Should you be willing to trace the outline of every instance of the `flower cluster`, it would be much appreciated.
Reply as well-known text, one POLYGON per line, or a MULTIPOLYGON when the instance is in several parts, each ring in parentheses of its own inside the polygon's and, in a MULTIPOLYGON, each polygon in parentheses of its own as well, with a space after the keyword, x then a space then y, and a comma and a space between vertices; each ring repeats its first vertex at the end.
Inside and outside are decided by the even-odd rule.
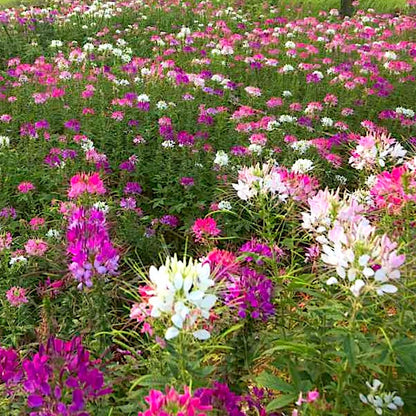
POLYGON ((67 251, 71 258, 71 262, 69 268, 73 276, 79 283, 78 287, 81 289, 84 285, 90 288, 93 284, 92 280, 94 276, 98 276, 113 275, 117 273, 119 256, 111 241, 105 215, 103 211, 95 208, 88 209, 82 207, 73 209, 69 218, 66 236, 67 240, 67 251))
POLYGON ((218 229, 216 221, 210 217, 205 218, 200 218, 195 221, 192 227, 192 232, 194 236, 196 242, 200 242, 203 243, 207 242, 209 238, 215 237, 219 235, 221 231, 218 229))
POLYGON ((10 232, 6 232, 5 234, 1 234, 0 237, 0 254, 3 250, 10 249, 12 242, 12 236, 10 232))
MULTIPOLYGON (((215 272, 216 280, 221 282, 224 287, 221 292, 221 296, 229 307, 233 308, 237 308, 239 318, 245 318, 249 316, 254 319, 261 319, 265 321, 275 312, 272 300, 274 292, 274 286, 270 278, 249 267, 243 265, 234 254, 224 250, 215 249, 206 256, 206 261, 215 272)), ((257 243, 255 248, 262 249, 266 256, 272 255, 271 249, 257 243)), ((244 257, 247 261, 251 261, 251 257, 244 257)), ((262 263, 260 256, 260 264, 262 263)))
POLYGON ((14 286, 9 289, 6 293, 6 297, 9 302, 12 306, 18 307, 22 305, 23 304, 28 303, 28 300, 26 296, 26 290, 23 288, 14 286))
POLYGON ((411 170, 405 165, 392 168, 391 172, 385 171, 376 176, 374 183, 370 190, 370 194, 376 208, 380 209, 384 209, 391 214, 399 214, 407 203, 411 202, 416 203, 416 172, 411 170))
POLYGON ((396 292, 397 288, 394 284, 400 277, 400 266, 405 262, 405 256, 396 254, 397 243, 391 241, 387 235, 379 236, 376 229, 362 214, 363 208, 353 196, 347 196, 341 199, 338 192, 331 192, 326 190, 320 192, 314 197, 309 200, 310 211, 303 214, 303 227, 313 232, 316 236, 317 241, 321 244, 321 260, 330 268, 335 270, 337 277, 333 276, 327 280, 327 284, 338 284, 340 279, 350 290, 355 296, 359 296, 362 292, 374 290, 379 295, 396 292))
POLYGON ((22 376, 22 371, 20 367, 20 362, 18 354, 15 350, 10 348, 8 349, 0 347, 0 383, 6 383, 7 386, 17 384, 20 380, 22 376))
POLYGON ((218 382, 214 382, 212 388, 201 388, 195 392, 195 396, 199 397, 202 403, 212 406, 215 410, 224 414, 232 416, 245 416, 245 413, 241 410, 243 399, 243 397, 238 395, 230 390, 227 384, 218 382))
POLYGON ((70 188, 68 192, 68 198, 77 198, 84 193, 102 195, 106 192, 103 182, 100 177, 98 173, 89 174, 81 173, 72 177, 70 181, 70 188))
POLYGON ((89 352, 82 346, 80 338, 75 338, 68 342, 54 338, 50 338, 46 345, 41 345, 38 352, 32 358, 24 359, 22 365, 24 373, 23 389, 28 393, 27 406, 32 409, 30 416, 39 416, 55 414, 65 416, 87 416, 91 413, 86 412, 86 404, 90 401, 110 393, 111 389, 105 386, 102 372, 97 367, 98 362, 91 361, 89 352))
MULTIPOLYGON (((159 319, 168 318, 168 327, 165 333, 165 338, 169 340, 178 336, 181 330, 191 331, 194 337, 201 340, 208 339, 210 335, 206 323, 210 316, 210 312, 217 300, 215 283, 211 276, 210 267, 207 263, 201 263, 192 259, 180 261, 176 256, 167 258, 165 264, 158 269, 151 265, 149 272, 149 282, 144 301, 150 308, 150 317, 159 319)), ((147 311, 146 305, 135 304, 130 315, 140 321, 142 316, 138 311, 147 311)))
POLYGON ((192 394, 189 387, 185 386, 182 394, 176 391, 173 387, 167 388, 165 393, 158 390, 151 390, 145 399, 147 404, 149 405, 149 409, 138 413, 138 416, 208 416, 208 411, 212 410, 212 406, 203 404, 200 398, 192 394))
POLYGON ((245 201, 251 200, 255 197, 265 195, 270 197, 275 201, 284 203, 290 197, 296 201, 306 201, 308 197, 314 195, 318 186, 317 180, 309 176, 297 169, 292 171, 279 167, 268 164, 263 164, 262 166, 258 165, 251 167, 244 167, 238 171, 238 183, 232 185, 237 192, 238 197, 245 201))
POLYGON ((65 341, 55 338, 50 338, 46 344, 39 347, 39 351, 32 356, 21 360, 15 350, 0 347, 0 382, 6 383, 8 394, 25 397, 30 411, 30 416, 58 415, 63 416, 87 416, 91 414, 86 411, 87 403, 111 392, 111 388, 105 386, 103 374, 98 367, 99 360, 91 360, 90 354, 83 346, 80 338, 76 337, 69 341, 65 341))
POLYGON ((366 136, 360 137, 356 148, 352 152, 349 161, 351 166, 358 170, 379 171, 380 168, 384 168, 387 162, 390 162, 394 164, 400 164, 407 152, 395 139, 384 133, 374 132, 370 132, 366 136))
POLYGON ((403 407, 404 403, 400 396, 397 396, 395 392, 386 392, 382 391, 384 386, 382 382, 378 379, 374 379, 372 383, 366 382, 367 387, 370 389, 370 393, 366 396, 363 394, 361 392, 359 396, 361 401, 365 404, 370 405, 375 411, 378 415, 382 415, 383 411, 396 411, 403 407))

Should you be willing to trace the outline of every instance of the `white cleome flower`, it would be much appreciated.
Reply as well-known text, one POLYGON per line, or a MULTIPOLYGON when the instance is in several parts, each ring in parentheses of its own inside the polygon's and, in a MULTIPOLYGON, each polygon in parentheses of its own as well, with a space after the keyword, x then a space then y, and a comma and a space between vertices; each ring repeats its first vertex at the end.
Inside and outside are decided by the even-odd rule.
POLYGON ((314 166, 312 161, 308 159, 298 159, 293 165, 291 169, 293 172, 298 173, 304 173, 308 172, 312 170, 314 166))
POLYGON ((229 161, 229 158, 226 152, 222 150, 219 150, 216 154, 216 156, 214 160, 214 164, 216 164, 222 167, 225 166, 227 166, 229 161))
POLYGON ((153 296, 150 297, 148 302, 151 307, 151 317, 158 318, 166 316, 169 317, 171 325, 166 331, 165 336, 167 340, 172 339, 179 335, 180 331, 192 330, 193 336, 198 339, 202 340, 210 338, 210 333, 205 329, 197 329, 198 324, 202 321, 209 319, 211 310, 217 301, 217 297, 214 293, 214 281, 210 275, 210 267, 208 263, 201 263, 191 259, 182 261, 177 259, 176 256, 167 259, 164 265, 158 268, 151 266, 149 272, 150 284, 153 296))

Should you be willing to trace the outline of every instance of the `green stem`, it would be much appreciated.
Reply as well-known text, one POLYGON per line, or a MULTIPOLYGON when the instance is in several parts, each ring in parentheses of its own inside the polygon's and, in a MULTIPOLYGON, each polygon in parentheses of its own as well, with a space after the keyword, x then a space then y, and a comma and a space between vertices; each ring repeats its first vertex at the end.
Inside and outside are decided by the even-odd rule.
POLYGON ((187 358, 189 358, 187 354, 186 348, 184 340, 184 336, 181 332, 178 337, 177 347, 178 357, 179 355, 178 362, 179 376, 181 383, 185 384, 185 385, 189 384, 190 381, 188 376, 188 372, 186 366, 187 358))
MULTIPOLYGON (((335 413, 340 413, 341 409, 343 394, 347 377, 351 369, 349 360, 346 358, 342 371, 338 379, 336 394, 335 409, 335 413)), ((347 329, 349 334, 354 330, 356 321, 356 316, 358 311, 359 305, 358 299, 354 297, 354 301, 352 305, 352 312, 349 321, 347 329)))

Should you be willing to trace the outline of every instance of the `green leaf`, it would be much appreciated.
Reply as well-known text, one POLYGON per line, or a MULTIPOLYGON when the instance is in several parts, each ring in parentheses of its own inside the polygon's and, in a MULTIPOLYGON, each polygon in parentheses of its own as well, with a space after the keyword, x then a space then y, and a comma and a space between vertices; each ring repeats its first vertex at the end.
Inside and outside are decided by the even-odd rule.
POLYGON ((354 340, 351 335, 352 334, 347 334, 344 339, 344 350, 349 363, 352 369, 353 367, 354 369, 356 362, 355 349, 356 349, 355 345, 354 340))
POLYGON ((219 338, 224 338, 231 333, 236 331, 243 327, 243 324, 237 324, 229 328, 220 335, 219 338))
POLYGON ((162 387, 167 384, 169 383, 169 379, 165 377, 157 377, 151 374, 149 374, 141 377, 133 382, 131 386, 129 391, 133 391, 137 386, 150 387, 156 388, 157 387, 162 387))
POLYGON ((255 379, 257 383, 263 387, 283 392, 288 393, 295 393, 296 389, 293 386, 274 375, 266 372, 263 372, 255 379))
POLYGON ((288 405, 289 404, 296 400, 297 396, 297 394, 291 393, 293 394, 289 394, 283 395, 273 400, 267 405, 266 410, 268 412, 276 410, 288 405))
POLYGON ((262 355, 269 355, 277 351, 289 351, 293 353, 296 353, 310 355, 317 355, 320 353, 317 349, 307 345, 297 343, 280 341, 276 341, 275 346, 265 351, 262 355))

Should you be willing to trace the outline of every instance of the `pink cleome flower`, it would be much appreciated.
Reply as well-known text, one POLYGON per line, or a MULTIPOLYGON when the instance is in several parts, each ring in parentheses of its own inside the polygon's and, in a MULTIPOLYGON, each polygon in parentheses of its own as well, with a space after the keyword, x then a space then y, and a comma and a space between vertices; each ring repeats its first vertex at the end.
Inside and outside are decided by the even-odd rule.
POLYGON ((48 246, 47 243, 40 239, 29 239, 25 245, 24 248, 25 246, 26 253, 30 256, 43 256, 44 253, 48 250, 48 246))
POLYGON ((171 416, 175 415, 180 416, 206 416, 209 414, 206 412, 212 410, 212 406, 208 405, 203 405, 200 398, 192 396, 189 387, 185 386, 183 395, 179 393, 173 388, 167 388, 165 395, 163 392, 156 390, 151 390, 145 399, 149 406, 149 409, 143 412, 139 412, 137 416, 171 416))
POLYGON ((26 297, 26 290, 23 288, 14 286, 9 289, 6 293, 6 297, 9 302, 12 306, 18 307, 22 305, 23 304, 28 303, 28 299, 26 297))
POLYGON ((217 227, 216 221, 213 218, 209 217, 204 219, 200 218, 195 221, 192 227, 192 231, 195 237, 195 242, 205 242, 207 237, 214 237, 219 235, 221 231, 217 227))
POLYGON ((83 173, 79 173, 72 177, 70 181, 70 188, 68 192, 69 198, 77 198, 85 192, 92 194, 96 194, 100 195, 106 192, 103 182, 100 177, 98 173, 88 174, 83 173))
POLYGON ((372 197, 377 208, 381 209, 385 209, 392 214, 399 214, 408 201, 416 202, 416 175, 404 165, 393 168, 391 172, 385 171, 378 175, 377 174, 375 185, 369 190, 372 197))
POLYGON ((23 194, 25 194, 35 189, 35 186, 30 182, 21 182, 17 187, 18 191, 23 194))

